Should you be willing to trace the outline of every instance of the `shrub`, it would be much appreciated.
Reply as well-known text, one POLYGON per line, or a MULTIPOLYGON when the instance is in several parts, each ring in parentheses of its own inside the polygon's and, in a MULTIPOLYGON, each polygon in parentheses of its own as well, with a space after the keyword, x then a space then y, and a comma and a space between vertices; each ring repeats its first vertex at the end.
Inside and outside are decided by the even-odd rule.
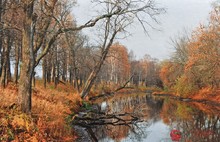
POLYGON ((186 76, 182 75, 184 76, 179 77, 176 81, 176 86, 175 84, 174 89, 177 95, 183 97, 187 97, 191 96, 197 92, 198 90, 197 86, 195 85, 194 84, 194 83, 189 81, 186 76))

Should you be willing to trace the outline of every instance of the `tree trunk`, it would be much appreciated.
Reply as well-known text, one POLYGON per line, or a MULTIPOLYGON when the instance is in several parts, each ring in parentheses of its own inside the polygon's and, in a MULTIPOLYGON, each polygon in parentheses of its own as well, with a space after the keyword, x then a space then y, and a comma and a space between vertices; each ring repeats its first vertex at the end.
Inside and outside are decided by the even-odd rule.
POLYGON ((15 54, 16 58, 15 56, 15 62, 14 75, 14 81, 17 85, 18 81, 18 69, 20 57, 20 51, 18 41, 15 43, 15 54))
POLYGON ((57 68, 55 80, 55 88, 56 88, 59 82, 60 77, 60 73, 59 70, 60 70, 59 66, 60 66, 58 61, 56 61, 57 63, 57 68))
POLYGON ((75 60, 73 61, 74 63, 74 68, 73 66, 74 70, 73 68, 74 78, 74 86, 77 90, 77 93, 79 93, 80 87, 78 81, 78 77, 77 70, 75 62, 75 60))
POLYGON ((36 76, 35 78, 36 73, 37 72, 33 71, 32 81, 34 88, 36 85, 36 76))
MULTIPOLYGON (((2 46, 3 34, 3 30, 0 30, 0 52, 1 57, 0 70, 0 78, 2 74, 2 68, 3 62, 2 61, 3 57, 2 59, 3 56, 2 51, 2 46)), ((3 11, 3 4, 2 0, 0 0, 0 21, 1 24, 2 23, 2 17, 3 13, 2 15, 3 11)), ((3 27, 0 23, 0 28, 1 29, 3 29, 3 27)))
MULTIPOLYGON (((67 77, 66 79, 67 74, 66 76, 67 72, 67 59, 65 58, 63 58, 62 67, 62 76, 61 76, 63 81, 66 82, 67 77)), ((67 56, 65 50, 64 52, 64 56, 67 56)))
POLYGON ((11 69, 10 60, 10 52, 12 44, 11 35, 10 33, 8 36, 7 45, 6 60, 6 84, 9 84, 7 83, 11 81, 11 71, 10 67, 11 69))
POLYGON ((44 88, 46 88, 47 78, 47 66, 46 57, 43 58, 42 69, 42 74, 44 86, 44 88))
POLYGON ((57 87, 59 79, 59 68, 58 55, 58 48, 55 44, 55 51, 53 52, 55 52, 54 56, 55 54, 54 63, 54 81, 55 89, 57 87))
POLYGON ((0 83, 1 87, 5 88, 6 84, 5 82, 6 80, 6 50, 7 50, 5 46, 3 46, 2 54, 1 61, 1 76, 0 83))
POLYGON ((51 72, 52 68, 51 61, 48 60, 47 63, 47 72, 46 70, 47 74, 47 78, 46 76, 47 79, 47 82, 50 83, 51 81, 51 72))
POLYGON ((70 85, 73 85, 73 81, 72 72, 72 64, 69 70, 69 81, 70 85))
POLYGON ((47 64, 47 68, 46 72, 47 74, 46 73, 47 82, 50 83, 51 81, 51 77, 52 63, 52 59, 51 61, 52 57, 52 56, 50 52, 48 56, 47 57, 49 58, 45 58, 48 60, 46 60, 47 64))
MULTIPOLYGON (((79 77, 79 87, 81 88, 83 85, 83 80, 86 80, 84 79, 85 77, 83 76, 86 76, 81 74, 79 77)), ((77 79, 77 81, 78 81, 78 80, 77 79)))
POLYGON ((20 75, 18 100, 21 108, 22 112, 29 114, 31 111, 31 102, 32 80, 34 68, 35 67, 34 62, 33 43, 33 34, 34 36, 33 29, 33 24, 32 17, 33 13, 34 1, 32 0, 28 0, 24 1, 24 20, 22 34, 22 58, 21 71, 20 75))
POLYGON ((73 70, 74 82, 74 87, 76 88, 77 92, 78 93, 79 93, 80 87, 78 81, 77 64, 76 66, 76 55, 74 49, 70 49, 71 51, 72 60, 72 64, 73 68, 72 66, 73 70))
POLYGON ((57 63, 56 65, 57 61, 56 63, 57 59, 57 47, 55 44, 53 48, 54 50, 53 51, 52 64, 52 82, 56 83, 55 82, 56 78, 56 67, 57 63))
POLYGON ((56 72, 56 65, 53 60, 52 67, 52 82, 55 82, 56 72))
MULTIPOLYGON (((2 72, 3 62, 3 58, 2 45, 2 38, 0 34, 0 53, 1 57, 0 68, 0 78, 2 76, 2 72)), ((1 35, 1 30, 0 33, 1 35)))
POLYGON ((2 68, 1 84, 1 86, 5 88, 9 81, 11 81, 11 77, 10 64, 10 50, 12 45, 10 32, 8 30, 8 33, 6 43, 7 45, 3 47, 3 52, 2 56, 3 56, 2 60, 3 58, 2 63, 3 61, 2 68))

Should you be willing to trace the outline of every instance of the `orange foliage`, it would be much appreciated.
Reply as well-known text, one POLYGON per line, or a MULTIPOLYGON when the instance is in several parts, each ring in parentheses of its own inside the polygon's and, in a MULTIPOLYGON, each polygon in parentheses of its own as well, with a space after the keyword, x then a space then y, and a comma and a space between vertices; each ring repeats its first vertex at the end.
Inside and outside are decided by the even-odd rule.
POLYGON ((164 62, 160 71, 160 74, 159 74, 162 81, 163 81, 164 85, 170 88, 176 84, 176 81, 179 76, 180 78, 180 76, 182 73, 182 69, 181 65, 180 65, 177 63, 176 63, 170 61, 166 61, 168 62, 164 62))
POLYGON ((106 59, 108 63, 109 63, 111 67, 111 72, 113 76, 114 73, 114 75, 121 78, 121 81, 127 80, 129 78, 130 70, 130 65, 128 57, 128 52, 126 47, 118 43, 116 43, 111 46, 111 47, 108 55, 110 56, 106 59), (116 73, 117 75, 115 75, 116 73))
POLYGON ((160 71, 160 77, 162 80, 164 84, 164 85, 168 86, 172 86, 171 85, 169 78, 169 73, 170 71, 169 70, 171 66, 171 63, 170 62, 166 62, 162 67, 160 71))
POLYGON ((195 98, 204 98, 208 99, 208 97, 214 97, 209 94, 217 94, 212 92, 220 88, 220 40, 219 42, 220 34, 219 36, 220 28, 220 8, 216 7, 211 13, 210 16, 209 25, 205 26, 201 24, 198 28, 194 30, 191 37, 185 47, 187 50, 187 54, 185 54, 187 60, 183 63, 179 65, 178 61, 172 60, 164 63, 160 72, 160 76, 164 83, 164 85, 175 90, 179 94, 183 94, 188 97, 196 94, 195 98))
POLYGON ((214 10, 211 14, 210 18, 210 22, 208 26, 206 27, 201 25, 194 31, 192 35, 192 39, 189 45, 189 59, 186 65, 185 66, 185 71, 188 75, 191 80, 196 80, 199 88, 206 87, 210 87, 219 88, 220 86, 219 79, 220 81, 220 49, 219 34, 220 28, 218 18, 219 20, 219 9, 218 11, 214 10))
POLYGON ((7 140, 10 136, 7 131, 10 129, 11 137, 13 136, 13 139, 17 141, 52 141, 56 140, 63 141, 73 141, 76 137, 70 126, 67 124, 67 120, 68 116, 74 112, 77 112, 81 103, 81 98, 79 95, 70 93, 74 90, 69 87, 63 85, 59 85, 57 89, 53 89, 51 85, 49 87, 51 88, 44 89, 42 85, 38 81, 37 86, 33 91, 32 106, 32 116, 28 116, 19 112, 16 106, 11 108, 17 101, 17 88, 15 85, 11 84, 5 89, 0 88, 0 99, 2 102, 0 105, 0 116, 2 117, 0 120, 1 121, 0 128, 5 130, 4 132, 0 131, 0 135, 4 135, 7 140), (8 123, 2 123, 6 121, 8 123), (8 114, 9 118, 6 117, 8 114), (5 124, 4 126, 1 124, 5 124), (11 125, 11 127, 8 126, 11 125))
POLYGON ((212 90, 214 89, 210 87, 207 87, 200 89, 197 94, 194 95, 193 99, 202 100, 204 99, 207 100, 215 102, 218 102, 219 104, 220 100, 220 90, 212 90))

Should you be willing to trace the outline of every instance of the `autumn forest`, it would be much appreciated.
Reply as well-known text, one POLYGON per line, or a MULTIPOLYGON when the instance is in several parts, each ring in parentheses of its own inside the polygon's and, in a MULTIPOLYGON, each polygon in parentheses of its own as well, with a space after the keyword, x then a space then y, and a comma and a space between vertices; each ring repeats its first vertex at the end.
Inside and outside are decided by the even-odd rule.
POLYGON ((175 50, 169 59, 161 61, 153 57, 147 53, 141 59, 137 59, 135 54, 124 45, 120 43, 120 38, 125 38, 129 35, 128 31, 129 27, 139 23, 145 33, 152 27, 151 22, 157 25, 157 16, 162 16, 166 13, 166 9, 157 5, 154 0, 95 0, 92 2, 102 8, 96 17, 92 17, 84 24, 78 25, 72 11, 78 2, 74 0, 0 0, 0 115, 0 141, 73 141, 77 139, 78 135, 76 131, 72 129, 72 121, 79 116, 78 112, 88 110, 95 99, 108 99, 114 96, 150 92, 155 95, 166 95, 180 98, 214 102, 219 105, 220 100, 220 7, 218 4, 214 5, 207 23, 198 25, 190 34, 183 34, 171 40, 172 45, 175 50), (81 31, 84 29, 92 29, 98 31, 100 37, 97 44, 92 44, 88 41, 91 36, 86 35, 81 31))

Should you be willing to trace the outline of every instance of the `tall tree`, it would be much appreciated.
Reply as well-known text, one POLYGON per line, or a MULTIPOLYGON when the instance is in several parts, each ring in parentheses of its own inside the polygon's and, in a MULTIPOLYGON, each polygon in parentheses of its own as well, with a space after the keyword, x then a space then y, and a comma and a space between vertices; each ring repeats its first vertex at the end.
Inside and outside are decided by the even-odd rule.
POLYGON ((22 1, 23 3, 24 17, 22 33, 22 58, 21 71, 19 85, 19 103, 20 101, 22 111, 26 113, 30 113, 31 109, 31 90, 32 92, 31 85, 32 79, 35 65, 33 41, 34 39, 34 25, 36 21, 36 17, 34 17, 34 7, 35 1, 31 0, 24 0, 22 1))

